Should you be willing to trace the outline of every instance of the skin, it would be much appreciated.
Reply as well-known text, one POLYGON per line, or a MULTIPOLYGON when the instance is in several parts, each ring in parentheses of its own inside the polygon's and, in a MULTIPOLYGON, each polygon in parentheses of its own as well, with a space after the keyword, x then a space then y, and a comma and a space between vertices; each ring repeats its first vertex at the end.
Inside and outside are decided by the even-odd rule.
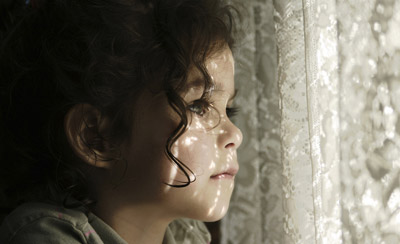
MULTIPOLYGON (((231 105, 234 94, 234 64, 232 53, 228 47, 207 59, 206 66, 217 88, 212 92, 211 101, 215 109, 204 114, 189 112, 191 121, 186 131, 173 146, 172 151, 178 158, 194 172, 196 180, 188 186, 183 188, 175 188, 165 184, 179 184, 188 180, 167 157, 164 152, 166 141, 179 122, 179 118, 168 104, 167 99, 163 94, 154 94, 148 91, 144 92, 139 98, 133 111, 135 116, 132 133, 127 141, 122 146, 122 157, 127 161, 118 163, 98 162, 94 165, 102 169, 91 173, 92 188, 97 202, 94 213, 106 222, 125 240, 129 243, 161 243, 168 224, 175 219, 184 217, 206 221, 215 221, 221 219, 227 211, 234 184, 234 175, 238 168, 236 152, 242 141, 242 133, 229 119, 226 114, 226 108, 231 105), (221 174, 229 169, 233 175, 221 174)), ((189 76, 187 89, 182 96, 189 105, 201 97, 202 91, 198 84, 200 73, 192 70, 189 76)))

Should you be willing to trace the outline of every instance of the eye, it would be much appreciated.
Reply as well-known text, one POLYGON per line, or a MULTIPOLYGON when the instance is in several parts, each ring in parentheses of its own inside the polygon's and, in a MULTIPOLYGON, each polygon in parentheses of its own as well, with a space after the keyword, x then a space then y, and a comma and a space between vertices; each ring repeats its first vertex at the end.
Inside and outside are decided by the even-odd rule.
POLYGON ((235 117, 240 110, 238 107, 227 107, 226 109, 226 113, 229 118, 235 117))
POLYGON ((210 110, 210 105, 207 101, 201 100, 197 100, 188 106, 188 110, 194 113, 199 116, 202 116, 210 110))

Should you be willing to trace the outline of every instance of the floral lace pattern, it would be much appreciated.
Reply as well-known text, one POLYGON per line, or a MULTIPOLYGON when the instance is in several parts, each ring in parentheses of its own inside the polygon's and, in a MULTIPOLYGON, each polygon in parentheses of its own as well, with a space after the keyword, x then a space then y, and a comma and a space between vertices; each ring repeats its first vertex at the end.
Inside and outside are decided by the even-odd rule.
POLYGON ((248 13, 244 27, 247 33, 236 55, 236 82, 240 91, 236 103, 242 107, 242 113, 235 121, 244 133, 244 140, 239 152, 241 170, 238 175, 230 209, 222 224, 222 243, 240 244, 245 243, 319 243, 399 243, 400 205, 400 66, 400 2, 392 0, 251 0, 245 3, 248 13))
POLYGON ((341 159, 342 203, 343 238, 345 243, 400 243, 400 234, 399 230, 400 222, 400 177, 400 121, 398 117, 400 112, 400 1, 371 0, 365 1, 358 0, 348 1, 342 0, 338 2, 339 35, 341 80, 340 98, 341 144, 341 159))

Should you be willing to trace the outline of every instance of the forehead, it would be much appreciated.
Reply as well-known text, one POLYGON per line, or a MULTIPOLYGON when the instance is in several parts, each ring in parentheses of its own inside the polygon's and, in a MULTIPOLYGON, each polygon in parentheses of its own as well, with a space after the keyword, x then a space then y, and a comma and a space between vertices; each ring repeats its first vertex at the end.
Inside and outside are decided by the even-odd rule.
MULTIPOLYGON (((225 48, 211 56, 206 60, 205 64, 207 71, 211 78, 213 84, 212 91, 225 91, 233 93, 234 89, 234 61, 231 50, 229 48, 225 48)), ((204 86, 204 79, 201 72, 197 69, 192 69, 189 73, 187 87, 186 85, 187 90, 191 89, 198 90, 203 90, 204 86)))
POLYGON ((206 60, 206 66, 209 71, 217 69, 221 66, 225 67, 226 68, 234 68, 234 60, 230 48, 227 47, 225 48, 211 56, 206 60))

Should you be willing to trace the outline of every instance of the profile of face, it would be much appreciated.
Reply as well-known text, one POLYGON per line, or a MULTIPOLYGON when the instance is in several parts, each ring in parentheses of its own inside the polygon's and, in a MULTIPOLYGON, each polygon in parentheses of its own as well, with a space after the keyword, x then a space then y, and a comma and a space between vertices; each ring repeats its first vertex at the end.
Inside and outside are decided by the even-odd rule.
POLYGON ((195 174, 190 174, 191 179, 196 181, 185 187, 172 187, 168 185, 181 185, 188 180, 181 170, 165 155, 165 147, 167 139, 178 125, 179 117, 169 105, 165 95, 148 92, 143 93, 137 101, 134 110, 134 118, 132 133, 127 141, 123 146, 122 155, 128 168, 124 168, 124 177, 122 182, 114 189, 117 193, 119 204, 127 208, 144 204, 150 208, 157 209, 157 214, 170 219, 184 217, 208 221, 215 221, 220 219, 226 214, 234 185, 234 176, 239 168, 236 152, 242 141, 241 131, 230 121, 226 111, 232 106, 234 93, 234 61, 229 47, 225 49, 213 55, 206 60, 206 67, 215 86, 210 97, 212 108, 205 111, 201 109, 197 103, 203 92, 200 80, 200 72, 190 71, 187 88, 182 96, 189 106, 188 115, 190 122, 187 129, 173 145, 171 152, 195 174))

